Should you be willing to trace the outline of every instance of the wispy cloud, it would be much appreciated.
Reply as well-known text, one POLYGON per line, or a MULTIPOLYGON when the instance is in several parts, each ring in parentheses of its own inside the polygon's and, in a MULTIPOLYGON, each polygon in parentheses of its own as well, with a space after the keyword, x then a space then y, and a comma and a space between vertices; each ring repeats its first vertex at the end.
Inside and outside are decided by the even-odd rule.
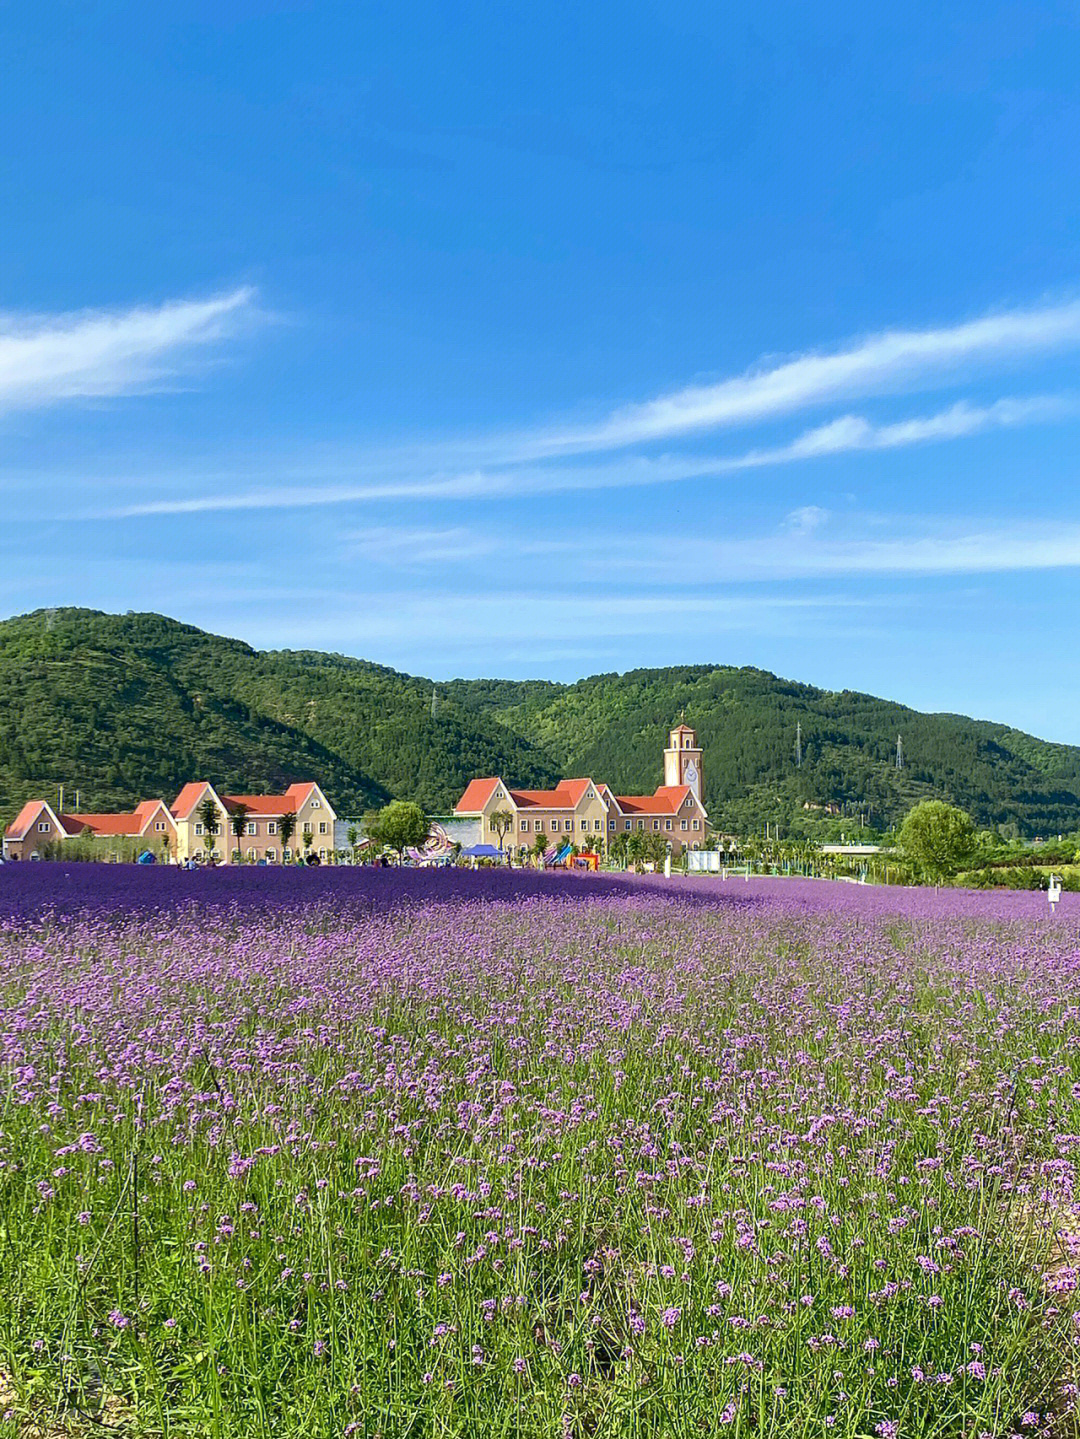
POLYGON ((588 635, 590 642, 668 635, 673 627, 693 623, 705 636, 739 631, 788 634, 817 633, 831 618, 846 627, 881 609, 877 601, 841 595, 720 594, 685 588, 641 595, 552 593, 548 590, 493 590, 478 594, 442 589, 419 594, 404 590, 379 592, 379 604, 371 604, 371 594, 355 595, 330 590, 302 605, 292 604, 283 611, 275 608, 272 592, 263 597, 239 596, 228 602, 228 615, 201 616, 201 621, 261 644, 326 647, 330 643, 354 653, 397 654, 421 644, 429 657, 433 652, 460 653, 475 648, 539 642, 566 641, 566 637, 588 635))
MULTIPOLYGON (((111 506, 96 516, 110 518, 313 507, 351 503, 450 501, 665 484, 802 461, 853 451, 883 450, 969 436, 982 431, 1034 423, 1076 412, 1077 402, 1066 396, 1039 396, 1021 399, 1005 398, 983 407, 961 402, 935 414, 878 425, 861 416, 847 415, 808 431, 786 444, 719 456, 632 456, 599 464, 533 465, 500 469, 478 469, 423 477, 331 484, 306 483, 294 475, 288 483, 231 492, 224 488, 196 495, 186 494, 111 506)), ((179 487, 191 488, 185 479, 179 487)))
POLYGON ((204 300, 179 300, 153 308, 83 311, 51 315, 20 316, 0 311, 0 411, 35 408, 74 398, 113 396, 154 387, 176 371, 194 348, 206 346, 232 332, 243 315, 251 311, 255 291, 244 286, 204 300))
POLYGON ((982 574, 1080 568, 1080 523, 1030 524, 1000 521, 980 525, 943 523, 900 517, 864 522, 856 533, 849 521, 843 534, 829 533, 829 517, 822 511, 811 529, 786 526, 777 534, 715 539, 680 536, 618 536, 594 562, 594 570, 612 577, 623 570, 641 577, 667 577, 675 566, 711 581, 722 578, 727 583, 772 582, 876 576, 917 576, 982 574), (894 532, 882 538, 879 531, 887 525, 894 532))
MULTIPOLYGON (((592 584, 607 585, 618 576, 658 584, 675 573, 698 577, 703 585, 873 576, 956 575, 1080 567, 1080 524, 992 522, 976 526, 915 516, 833 516, 826 509, 812 505, 793 510, 773 533, 718 538, 609 531, 601 553, 591 537, 546 538, 527 532, 465 526, 448 527, 376 526, 344 537, 344 553, 392 570, 492 558, 510 550, 521 558, 549 557, 551 578, 573 578, 580 594, 579 558, 589 556, 588 575, 592 584)), ((647 595, 650 604, 667 602, 647 595)))
POLYGON ((802 355, 773 364, 762 364, 747 373, 711 384, 688 387, 643 403, 619 409, 598 425, 550 430, 522 443, 522 457, 618 448, 727 426, 750 423, 820 405, 935 382, 966 371, 1080 344, 1080 300, 1067 303, 994 315, 941 329, 887 331, 831 353, 802 355))

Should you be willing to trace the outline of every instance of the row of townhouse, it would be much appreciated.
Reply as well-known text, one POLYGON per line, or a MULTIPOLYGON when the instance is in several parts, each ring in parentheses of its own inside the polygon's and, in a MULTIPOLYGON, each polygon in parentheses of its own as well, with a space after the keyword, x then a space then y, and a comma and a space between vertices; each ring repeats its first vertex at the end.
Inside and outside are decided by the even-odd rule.
POLYGON ((703 784, 702 753, 693 730, 683 723, 671 731, 664 757, 664 783, 650 795, 616 795, 606 784, 583 778, 563 780, 551 791, 511 789, 499 776, 471 780, 454 810, 455 818, 478 821, 478 841, 514 851, 533 847, 538 833, 547 836, 552 847, 562 840, 592 845, 602 838, 607 845, 620 833, 641 831, 659 834, 671 844, 673 853, 704 846, 708 817, 702 800, 703 784), (504 831, 499 822, 500 815, 510 816, 510 827, 504 831))
POLYGON ((155 854, 182 862, 193 857, 210 857, 220 863, 232 863, 238 853, 244 862, 282 862, 308 852, 325 861, 333 852, 336 814, 316 782, 297 782, 278 795, 221 795, 206 781, 186 784, 170 807, 161 799, 144 801, 128 813, 60 813, 44 800, 29 800, 3 835, 3 857, 10 860, 28 859, 33 854, 62 852, 62 841, 78 837, 129 839, 155 854), (282 845, 280 826, 286 814, 294 818, 294 833, 288 845, 282 845), (216 820, 209 832, 206 827, 206 801, 212 805, 216 820), (233 822, 243 811, 242 834, 234 834, 233 822))

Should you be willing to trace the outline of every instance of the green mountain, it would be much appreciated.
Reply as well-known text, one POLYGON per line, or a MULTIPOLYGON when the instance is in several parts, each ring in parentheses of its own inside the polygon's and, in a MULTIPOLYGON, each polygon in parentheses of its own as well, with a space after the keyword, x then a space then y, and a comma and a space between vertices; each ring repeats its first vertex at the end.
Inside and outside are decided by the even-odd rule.
POLYGON ((680 716, 696 727, 703 746, 709 814, 720 827, 746 833, 775 820, 789 833, 819 833, 837 809, 884 829, 921 798, 940 795, 970 810, 981 824, 1024 835, 1080 828, 1080 748, 1047 743, 1001 725, 948 714, 929 715, 852 691, 828 692, 749 668, 699 666, 595 676, 568 686, 545 681, 460 680, 439 684, 432 715, 433 682, 345 656, 310 652, 263 652, 154 614, 109 615, 83 609, 58 609, 0 621, 0 813, 8 814, 32 794, 53 797, 63 782, 69 806, 78 787, 83 808, 123 807, 142 797, 172 796, 187 779, 205 777, 227 790, 255 791, 317 776, 340 812, 355 813, 392 795, 416 799, 432 812, 447 812, 471 776, 496 773, 522 788, 548 785, 563 774, 591 774, 626 792, 650 791, 660 781, 659 760, 668 729, 680 716), (801 726, 803 764, 795 766, 796 724, 801 726), (895 767, 897 735, 903 735, 905 768, 895 767))

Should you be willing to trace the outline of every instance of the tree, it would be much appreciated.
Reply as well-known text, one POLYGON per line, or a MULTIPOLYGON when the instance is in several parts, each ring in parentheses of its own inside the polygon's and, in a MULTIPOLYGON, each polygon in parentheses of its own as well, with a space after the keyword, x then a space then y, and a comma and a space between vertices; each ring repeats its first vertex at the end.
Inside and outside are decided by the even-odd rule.
POLYGON ((347 840, 352 861, 355 863, 357 847, 359 836, 359 830, 357 824, 353 823, 348 826, 347 833, 347 840))
POLYGON ((609 848, 610 858, 625 867, 628 860, 628 852, 632 836, 628 832, 620 831, 612 839, 609 848))
POLYGON ((420 806, 414 802, 397 800, 367 815, 364 820, 365 832, 373 844, 387 847, 396 851, 400 862, 407 847, 419 847, 425 843, 430 833, 429 821, 420 806))
POLYGON ((514 813, 504 808, 491 813, 488 819, 489 826, 499 837, 499 846, 500 852, 503 847, 502 841, 505 836, 513 827, 515 820, 514 813))
POLYGON ((941 881, 955 874, 978 852, 974 821, 965 811, 939 800, 923 801, 908 813, 900 830, 898 847, 902 856, 920 877, 941 881))
POLYGON ((229 824, 236 841, 235 854, 238 863, 242 863, 242 839, 250 811, 248 806, 242 802, 237 802, 233 806, 230 816, 229 824))
POLYGON ((277 833, 280 838, 282 849, 282 859, 284 863, 295 830, 297 821, 295 811, 286 811, 277 822, 277 833))
POLYGON ((218 808, 208 794, 201 802, 196 812, 203 829, 203 842, 208 858, 215 847, 215 837, 218 833, 219 823, 219 815, 218 808))
POLYGON ((542 864, 545 855, 549 845, 549 837, 544 830, 538 830, 535 836, 532 848, 536 859, 542 864))

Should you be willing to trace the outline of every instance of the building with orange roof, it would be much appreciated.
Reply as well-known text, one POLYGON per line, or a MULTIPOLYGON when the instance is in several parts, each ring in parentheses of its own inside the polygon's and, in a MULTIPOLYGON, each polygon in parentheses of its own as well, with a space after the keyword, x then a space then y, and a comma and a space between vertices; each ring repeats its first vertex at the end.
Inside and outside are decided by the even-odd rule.
POLYGON ((286 862, 300 855, 314 854, 323 862, 332 856, 336 815, 318 784, 313 781, 296 782, 279 794, 219 794, 208 781, 185 784, 171 807, 177 827, 177 854, 181 861, 191 857, 210 857, 221 863, 238 862, 286 862), (296 828, 287 845, 281 842, 281 822, 286 814, 293 816, 296 828), (217 817, 212 830, 207 831, 204 806, 208 799, 217 817), (242 827, 238 836, 233 825, 238 822, 242 827))
POLYGON ((101 813, 60 813, 44 800, 29 800, 3 835, 4 859, 25 860, 33 854, 56 854, 63 841, 77 837, 133 839, 163 858, 211 857, 220 863, 235 862, 239 854, 244 862, 288 860, 309 851, 326 861, 334 848, 335 813, 318 785, 312 781, 295 783, 278 795, 220 795, 208 781, 186 783, 170 807, 161 799, 143 801, 131 812, 101 813), (280 822, 286 813, 295 817, 295 832, 288 845, 281 845, 280 822), (207 831, 204 802, 209 799, 216 816, 212 830, 207 831), (241 834, 234 834, 233 819, 242 824, 241 834))
POLYGON ((478 841, 516 852, 534 847, 538 833, 545 834, 553 848, 566 841, 594 847, 600 840, 608 844, 620 833, 639 831, 657 834, 671 843, 673 853, 704 845, 708 815, 703 802, 704 785, 702 755, 694 729, 682 723, 670 731, 663 757, 664 783, 650 795, 616 795, 608 785, 587 778, 563 779, 554 789, 543 791, 513 789, 498 776, 471 780, 454 809, 455 818, 478 822, 478 841))
POLYGON ((176 836, 176 826, 169 808, 162 799, 144 801, 132 812, 91 812, 61 813, 44 800, 29 800, 3 835, 3 854, 6 859, 28 859, 32 853, 53 853, 64 840, 78 837, 131 839, 145 842, 143 847, 171 854, 176 836))

